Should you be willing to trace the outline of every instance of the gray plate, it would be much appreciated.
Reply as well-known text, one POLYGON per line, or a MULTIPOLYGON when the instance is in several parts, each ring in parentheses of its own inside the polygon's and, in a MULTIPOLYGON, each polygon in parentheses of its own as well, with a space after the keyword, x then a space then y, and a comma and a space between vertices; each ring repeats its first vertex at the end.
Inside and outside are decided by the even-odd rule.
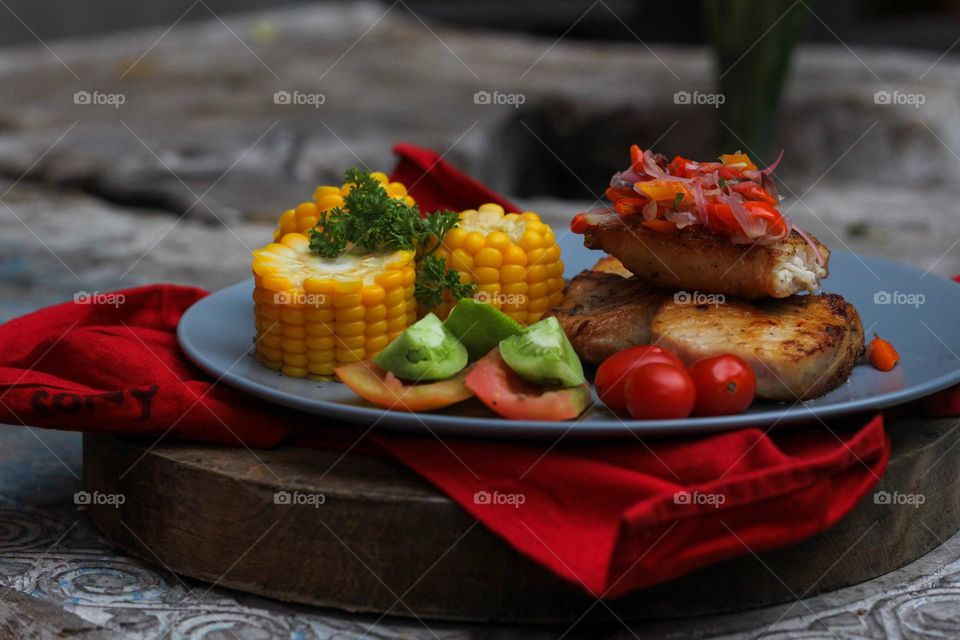
MULTIPOLYGON (((756 404, 746 413, 734 416, 643 421, 621 420, 598 405, 573 422, 510 421, 497 417, 475 399, 439 412, 416 414, 378 409, 357 397, 344 384, 288 378, 259 365, 251 355, 253 330, 252 279, 227 288, 196 303, 184 315, 178 327, 179 342, 189 358, 207 373, 249 394, 334 421, 346 421, 385 429, 442 434, 516 438, 552 438, 565 433, 571 438, 619 438, 637 435, 673 435, 730 430, 746 426, 782 426, 821 420, 901 404, 960 382, 960 327, 960 286, 950 280, 888 261, 835 251, 831 258, 831 273, 826 289, 842 295, 857 307, 868 335, 875 331, 895 344, 903 360, 892 372, 883 373, 863 364, 856 367, 849 381, 822 397, 795 405, 756 404)), ((593 264, 601 254, 583 248, 578 237, 567 234, 560 239, 568 278, 593 264)))

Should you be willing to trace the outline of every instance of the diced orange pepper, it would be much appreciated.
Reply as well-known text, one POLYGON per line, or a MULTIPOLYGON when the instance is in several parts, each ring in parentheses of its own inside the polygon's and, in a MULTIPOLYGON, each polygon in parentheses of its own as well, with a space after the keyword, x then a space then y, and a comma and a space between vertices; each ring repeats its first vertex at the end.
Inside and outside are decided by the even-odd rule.
POLYGON ((744 166, 738 168, 741 170, 757 170, 756 166, 745 153, 736 153, 734 154, 724 154, 720 156, 720 158, 724 165, 736 165, 743 164, 744 166))
POLYGON ((675 200, 678 193, 682 193, 684 199, 680 202, 693 201, 693 196, 689 189, 681 183, 673 181, 659 180, 640 182, 635 183, 635 187, 644 194, 653 200, 672 203, 675 200))
POLYGON ((872 365, 877 369, 884 372, 889 371, 900 361, 900 357, 898 353, 891 343, 874 334, 874 338, 870 343, 868 349, 869 359, 872 365))

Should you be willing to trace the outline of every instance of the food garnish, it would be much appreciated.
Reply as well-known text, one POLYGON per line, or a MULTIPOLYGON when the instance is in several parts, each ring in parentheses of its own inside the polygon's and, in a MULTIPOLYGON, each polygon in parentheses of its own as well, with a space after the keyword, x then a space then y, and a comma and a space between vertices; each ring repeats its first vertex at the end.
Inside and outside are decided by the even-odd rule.
POLYGON ((466 378, 465 385, 489 408, 502 417, 515 420, 558 421, 575 419, 586 409, 590 400, 590 391, 587 383, 567 388, 543 387, 526 380, 512 370, 501 357, 499 348, 495 348, 475 364, 466 378))
POLYGON ((700 359, 693 362, 688 369, 696 390, 696 401, 692 414, 700 416, 713 416, 738 414, 744 412, 754 401, 756 394, 756 376, 750 365, 740 358, 731 354, 725 354, 700 359))
POLYGON ((472 295, 477 287, 471 283, 463 283, 455 270, 447 268, 444 258, 433 255, 439 246, 439 240, 458 225, 459 215, 451 211, 430 212, 422 215, 418 206, 391 196, 380 180, 354 167, 346 171, 347 193, 342 196, 343 204, 319 212, 316 226, 310 230, 310 250, 323 258, 335 259, 349 253, 376 253, 403 250, 414 251, 419 265, 415 293, 416 299, 428 309, 438 305, 445 291, 455 299, 472 295))
POLYGON ((725 154, 714 162, 695 162, 677 155, 670 163, 664 156, 631 145, 631 166, 614 175, 606 192, 613 208, 602 208, 579 214, 572 220, 571 229, 578 234, 612 216, 641 216, 646 226, 662 233, 702 224, 713 233, 727 238, 734 244, 770 244, 786 239, 794 229, 810 245, 821 265, 825 262, 817 244, 783 214, 779 207, 780 199, 771 175, 782 159, 782 153, 772 165, 760 171, 744 153, 725 154))
POLYGON ((467 350, 433 313, 429 313, 406 329, 373 358, 373 363, 401 379, 418 382, 439 380, 451 377, 464 368, 468 362, 467 350))
POLYGON ((529 381, 542 386, 559 387, 573 387, 586 382, 581 362, 556 318, 551 316, 528 327, 524 332, 504 339, 499 346, 500 356, 514 372, 529 381))
MULTIPOLYGON (((314 200, 300 203, 296 208, 285 211, 279 218, 277 228, 274 233, 274 241, 278 242, 286 233, 301 233, 308 236, 310 230, 316 227, 322 213, 331 209, 344 206, 344 197, 353 187, 353 183, 345 182, 341 186, 329 185, 322 185, 317 187, 314 192, 314 200)), ((407 193, 406 186, 399 182, 390 182, 386 174, 382 172, 373 172, 369 175, 378 181, 391 198, 412 207, 416 204, 415 199, 407 193)))
POLYGON ((472 298, 464 298, 457 303, 444 322, 447 329, 466 347, 470 361, 475 361, 488 353, 503 340, 523 332, 525 327, 491 305, 472 298))
POLYGON ((890 342, 881 338, 875 333, 874 338, 869 344, 867 348, 868 357, 870 362, 876 369, 886 372, 892 370, 896 364, 900 361, 900 355, 890 342))
POLYGON ((444 408, 473 397, 473 393, 464 384, 470 368, 463 369, 454 376, 441 381, 413 383, 404 381, 370 362, 355 362, 338 366, 335 370, 337 377, 355 393, 372 404, 388 409, 414 412, 429 411, 444 408))

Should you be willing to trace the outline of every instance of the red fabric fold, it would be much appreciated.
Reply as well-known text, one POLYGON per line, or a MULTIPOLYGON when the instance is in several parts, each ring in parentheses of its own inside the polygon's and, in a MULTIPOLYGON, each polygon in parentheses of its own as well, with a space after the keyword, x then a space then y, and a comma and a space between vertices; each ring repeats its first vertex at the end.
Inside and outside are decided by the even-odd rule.
MULTIPOLYGON (((490 441, 372 432, 360 440, 361 449, 392 457, 436 486, 519 552, 593 594, 608 598, 669 579, 734 555, 790 544, 831 527, 871 490, 885 470, 891 448, 879 414, 832 425, 772 430, 750 429, 693 438, 628 440, 611 443, 490 441)), ((10 424, 174 438, 189 441, 268 449, 282 442, 343 450, 353 447, 365 430, 348 426, 317 426, 317 419, 258 401, 215 381, 184 359, 174 332, 181 314, 206 293, 194 288, 158 284, 119 292, 89 305, 71 302, 43 309, 0 326, 0 421, 10 424)), ((512 204, 456 171, 434 153, 398 144, 401 159, 394 177, 407 183, 425 208, 470 208, 491 200, 516 211, 512 204)), ((957 410, 960 394, 956 388, 945 394, 946 410, 957 410)))

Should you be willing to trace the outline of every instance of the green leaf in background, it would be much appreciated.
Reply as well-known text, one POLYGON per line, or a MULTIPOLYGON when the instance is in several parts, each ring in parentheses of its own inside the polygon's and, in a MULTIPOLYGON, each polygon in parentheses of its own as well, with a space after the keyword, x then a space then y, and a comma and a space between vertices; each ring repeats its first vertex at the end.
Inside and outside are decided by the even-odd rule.
POLYGON ((742 148, 764 162, 770 162, 774 155, 775 129, 781 93, 790 63, 791 53, 800 36, 808 11, 799 0, 701 0, 709 39, 715 50, 717 62, 718 90, 725 98, 719 109, 721 119, 727 126, 720 126, 721 148, 726 150, 742 148))

